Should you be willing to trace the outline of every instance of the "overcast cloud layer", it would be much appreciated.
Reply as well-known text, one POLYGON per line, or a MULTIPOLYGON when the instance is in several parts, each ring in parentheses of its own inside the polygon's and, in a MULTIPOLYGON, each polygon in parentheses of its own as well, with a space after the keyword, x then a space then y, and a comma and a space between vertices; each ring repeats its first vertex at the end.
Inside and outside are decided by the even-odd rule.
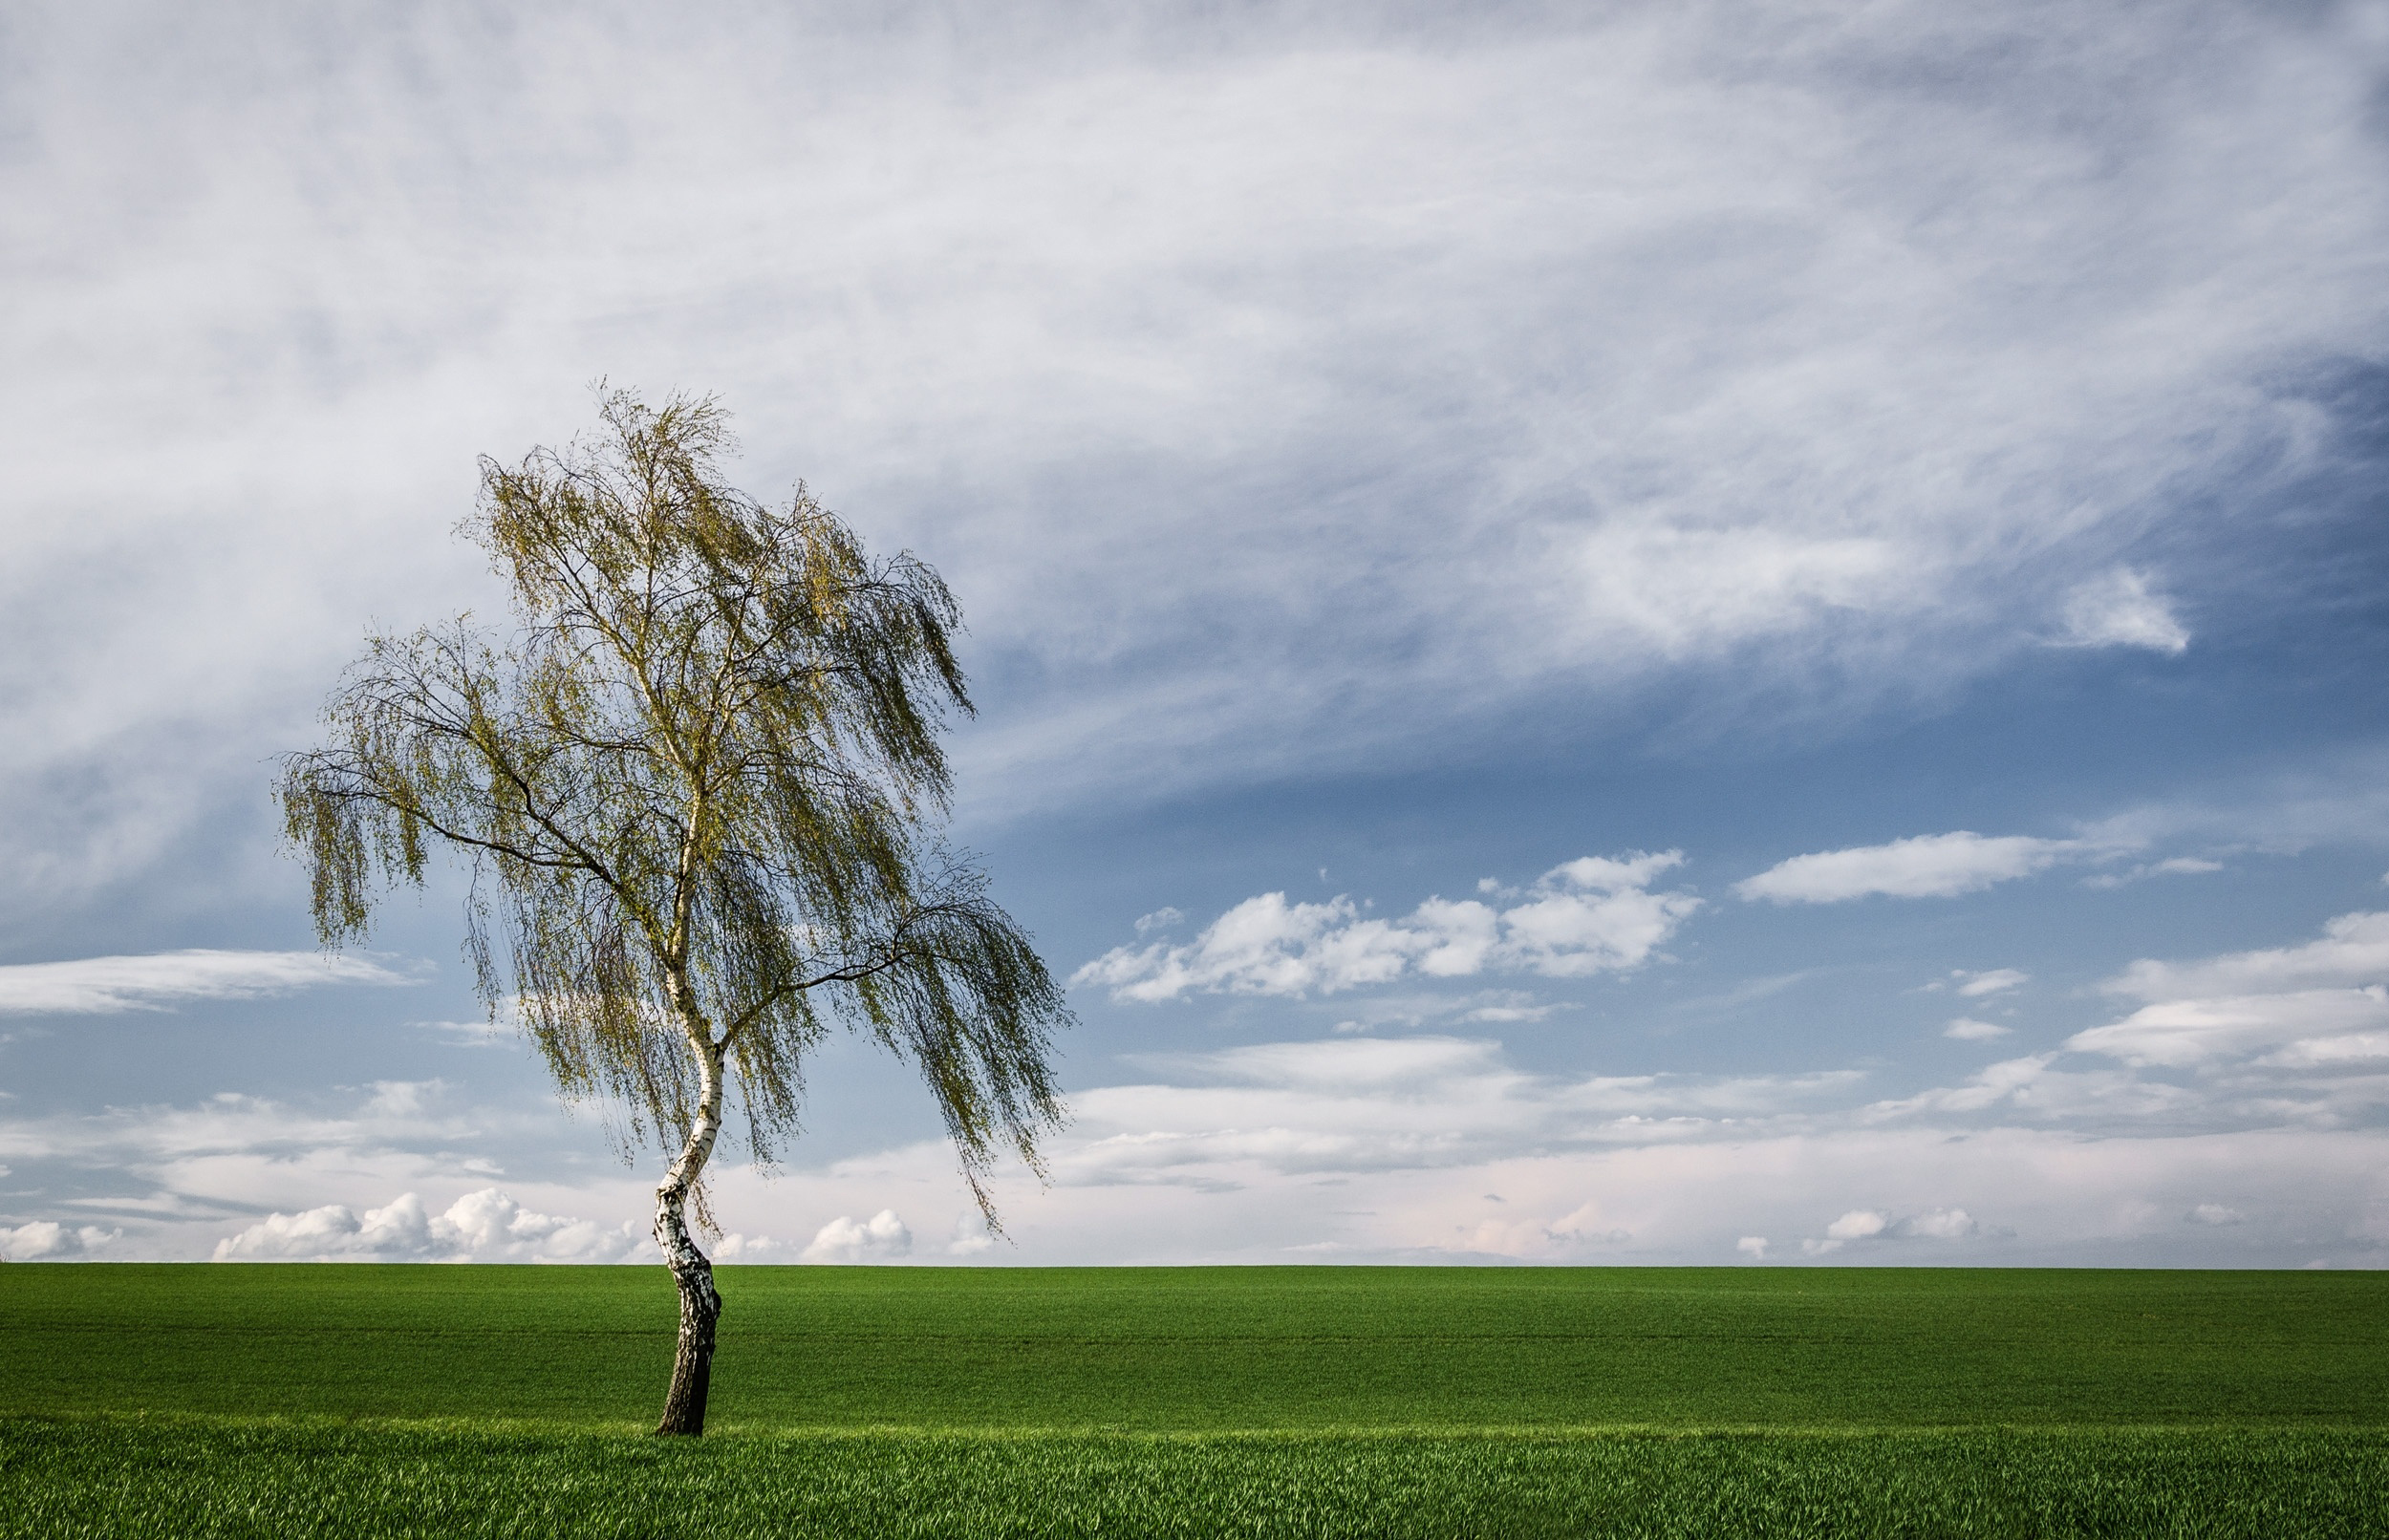
POLYGON ((2327 449, 2317 373, 2380 352, 2389 181, 2366 105, 2383 47, 2378 12, 2189 7, 2090 16, 2072 7, 1616 7, 1586 22, 1498 11, 1472 24, 1348 24, 1330 9, 1216 27, 1151 11, 957 22, 933 12, 315 10, 227 25, 173 9, 36 11, 17 25, 8 91, 11 505, 9 776, 42 804, 34 870, 52 881, 138 860, 260 749, 288 740, 368 614, 409 619, 483 596, 443 532, 468 500, 475 453, 515 456, 587 420, 586 380, 723 391, 755 447, 750 479, 768 494, 801 474, 876 531, 935 552, 963 591, 1006 711, 976 740, 970 797, 1012 809, 1088 781, 1109 792, 1421 753, 1505 699, 1608 684, 1748 649, 1752 668, 1832 681, 1823 700, 1923 691, 2036 644, 2178 650, 2195 630, 2163 570, 2233 520, 2191 495, 2221 477, 2292 479, 2327 449))
POLYGON ((753 1260, 1188 1260, 1205 1256, 2378 1261, 2389 759, 2378 586, 2389 406, 2389 6, 1393 6, 314 7, 19 6, 0 27, 0 1236, 13 1255, 636 1257, 643 1176, 605 1166, 601 1119, 556 1113, 508 1032, 470 1024, 444 893, 398 910, 374 954, 316 955, 262 791, 365 629, 500 607, 452 524, 471 508, 478 454, 512 459, 591 422, 590 383, 721 393, 747 447, 735 474, 766 498, 804 479, 879 547, 918 549, 961 594, 981 716, 959 738, 960 826, 1074 986, 1073 1128, 1012 1250, 978 1231, 896 1077, 832 1058, 808 1166, 723 1177, 735 1255, 753 1260))

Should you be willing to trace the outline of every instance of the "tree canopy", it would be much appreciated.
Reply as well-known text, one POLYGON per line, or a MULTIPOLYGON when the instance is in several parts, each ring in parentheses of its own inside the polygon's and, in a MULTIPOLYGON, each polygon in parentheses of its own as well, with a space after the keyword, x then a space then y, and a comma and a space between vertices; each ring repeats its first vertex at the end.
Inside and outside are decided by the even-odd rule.
POLYGON ((472 873, 465 946, 489 1010, 518 1012, 565 1093, 619 1107, 631 1146, 652 1140, 677 1159, 660 1197, 678 1225, 673 1185, 702 1207, 701 1172, 730 1101, 756 1160, 767 1163, 800 1125, 806 1053, 833 1023, 867 1032, 915 1067, 933 1094, 976 1198, 996 1224, 984 1174, 1007 1151, 1036 1165, 1039 1137, 1060 1121, 1048 1035, 1069 1019, 1060 991, 1023 931, 988 897, 984 874, 940 841, 952 780, 940 735, 972 703, 953 646, 960 613, 939 574, 911 554, 878 558, 803 489, 772 508, 729 486, 717 466, 733 445, 716 401, 677 396, 655 407, 616 391, 600 396, 603 434, 506 465, 484 460, 478 510, 460 525, 510 585, 515 626, 497 633, 466 615, 403 635, 374 634, 327 704, 328 744, 286 759, 280 795, 289 837, 312 865, 313 917, 328 946, 361 939, 388 886, 423 883, 430 849, 442 844, 465 855, 472 873))

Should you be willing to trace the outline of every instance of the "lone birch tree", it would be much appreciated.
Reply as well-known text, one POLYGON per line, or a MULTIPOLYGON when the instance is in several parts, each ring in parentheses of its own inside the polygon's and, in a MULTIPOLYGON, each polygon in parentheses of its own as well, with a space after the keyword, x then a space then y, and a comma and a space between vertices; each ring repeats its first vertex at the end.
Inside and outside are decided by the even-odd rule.
POLYGON ((515 1010, 566 1094, 615 1106, 626 1158, 652 1140, 667 1157, 653 1230, 679 1291, 678 1348, 658 1433, 701 1433, 721 1298, 690 1226, 711 1232, 703 1175, 728 1116, 742 1116, 751 1155, 763 1164, 799 1128, 805 1055, 834 1023, 868 1033, 917 1069, 933 1095, 982 1212, 998 1222, 983 1177, 1007 1150, 1037 1166, 1039 1137, 1059 1123, 1048 1034, 1069 1020, 1059 989, 1022 930, 986 895, 984 875, 937 840, 951 781, 940 740, 949 710, 972 710, 952 646, 959 610, 936 571, 909 554, 878 559, 804 491, 769 508, 724 483, 716 465, 731 445, 716 402, 675 396, 656 408, 620 391, 601 396, 602 434, 507 466, 484 459, 478 510, 459 526, 510 584, 517 625, 493 632, 466 615, 404 635, 375 634, 327 703, 328 745, 285 758, 279 795, 290 841, 312 866, 313 917, 328 947, 362 939, 383 890, 423 881, 430 849, 444 845, 471 869, 465 948, 487 1008, 515 1010))

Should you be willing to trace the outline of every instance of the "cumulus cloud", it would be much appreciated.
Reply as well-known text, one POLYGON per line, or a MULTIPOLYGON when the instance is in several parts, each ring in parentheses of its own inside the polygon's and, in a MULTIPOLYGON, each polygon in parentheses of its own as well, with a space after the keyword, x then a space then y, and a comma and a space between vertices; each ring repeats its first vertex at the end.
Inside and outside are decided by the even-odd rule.
POLYGON ((1974 1018, 1959 1017, 1950 1020, 1943 1030, 1943 1036, 1953 1039, 1971 1041, 1990 1040, 2010 1035, 2011 1029, 2005 1026, 1974 1018))
POLYGON ((1755 1260, 1764 1260, 1769 1245, 1768 1239, 1763 1236, 1742 1236, 1735 1241, 1735 1251, 1755 1260))
POLYGON ((1373 919, 1346 896, 1321 903, 1289 903, 1282 892, 1259 895, 1228 909, 1187 944, 1116 948, 1077 970, 1072 984, 1108 987, 1119 1000, 1160 1001, 1193 992, 1302 996, 1392 982, 1404 977, 1451 978, 1501 971, 1570 978, 1636 968, 1646 960, 1702 903, 1690 892, 1649 890, 1657 876, 1682 863, 1680 850, 1608 858, 1586 857, 1556 866, 1502 905, 1430 898, 1402 919, 1373 919))
POLYGON ((2177 655, 2186 649, 2191 638, 2164 597, 2152 591, 2145 577, 2135 570, 2120 567, 2076 586, 2065 598, 2062 645, 2080 647, 2125 646, 2177 655))
POLYGON ((2245 1216, 2240 1211, 2220 1204, 2208 1202, 2198 1204, 2185 1214, 2185 1221, 2196 1225, 2213 1227, 2234 1226, 2245 1223, 2245 1216))
POLYGON ((53 1221, 35 1220, 11 1228, 0 1225, 0 1257, 11 1262, 69 1260, 91 1254, 121 1237, 121 1229, 104 1229, 95 1226, 68 1226, 53 1221))
POLYGON ((802 1254, 802 1261, 819 1264, 853 1264, 886 1262, 911 1254, 914 1236, 896 1212, 885 1208, 863 1222, 843 1215, 823 1226, 802 1254))
POLYGON ((336 1203, 294 1213, 275 1213, 219 1242, 213 1253, 215 1261, 316 1261, 348 1260, 473 1262, 620 1262, 653 1251, 652 1242, 630 1221, 614 1226, 527 1210, 497 1187, 463 1194, 442 1212, 432 1214, 416 1192, 403 1193, 383 1207, 359 1212, 336 1203))
POLYGON ((1901 1221, 1897 1229, 1897 1233, 1931 1239, 1960 1239, 1976 1233, 1981 1228, 1963 1208, 1939 1209, 1901 1221))
POLYGON ((403 986, 423 982, 420 971, 396 971, 383 960, 359 955, 319 952, 194 950, 147 954, 112 956, 0 967, 0 1014, 103 1014, 163 1009, 180 1000, 238 999, 284 995, 329 985, 403 986))
POLYGON ((1828 1225, 1825 1233, 1828 1239, 1843 1242, 1873 1237, 1883 1232, 1889 1224, 1888 1216, 1879 1211, 1862 1209, 1848 1211, 1828 1225))
POLYGON ((1827 1226, 1823 1237, 1803 1239, 1802 1251, 1810 1255, 1827 1255, 1854 1243, 1896 1240, 1906 1238, 1951 1240, 1967 1238, 1979 1232, 1981 1227, 1962 1208, 1947 1208, 1898 1219, 1881 1209, 1856 1209, 1845 1212, 1827 1226))
POLYGON ((1951 977, 1956 980, 1956 994, 1970 998, 2000 993, 2019 987, 2029 981, 2030 975, 2020 970, 2009 968, 1975 972, 1957 970, 1952 972, 1951 977))
POLYGON ((1947 897, 1981 890, 1998 883, 2035 874, 2055 863, 2094 848, 2086 842, 2016 836, 1988 837, 1962 830, 1944 834, 1911 837, 1883 845, 1799 855, 1736 884, 1733 891, 1746 900, 1767 900, 1779 904, 1838 902, 1877 894, 1904 897, 1947 897))

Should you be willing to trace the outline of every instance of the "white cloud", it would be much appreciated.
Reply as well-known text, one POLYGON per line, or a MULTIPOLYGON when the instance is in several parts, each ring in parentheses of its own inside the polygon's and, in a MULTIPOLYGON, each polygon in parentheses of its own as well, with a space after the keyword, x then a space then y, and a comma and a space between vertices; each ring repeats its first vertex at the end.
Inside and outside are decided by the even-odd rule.
POLYGON ((1840 1242, 1869 1238, 1882 1234, 1889 1225, 1888 1215, 1877 1210, 1859 1209, 1846 1212, 1826 1227, 1826 1238, 1840 1242))
POLYGON ((1457 1019, 1466 1023, 1493 1024, 1539 1021, 1570 1007, 1563 1003, 1538 1000, 1534 995, 1522 991, 1494 990, 1480 993, 1454 1003, 1458 1005, 1457 1019))
POLYGON ((1962 1208, 1937 1208, 1925 1213, 1896 1220, 1891 1214, 1880 1209, 1856 1209, 1845 1212, 1827 1226, 1824 1237, 1803 1239, 1802 1252, 1813 1256, 1830 1254, 1853 1243, 1915 1238, 1941 1240, 1964 1239, 1978 1234, 1982 1228, 1962 1208))
POLYGON ((2320 939, 2299 946, 2249 951, 2186 964, 2142 959, 2101 986, 2106 992, 2153 1001, 2382 983, 2389 983, 2389 912, 2358 911, 2329 920, 2320 939))
MULTIPOLYGON (((1968 1257, 2249 1264, 2389 1257, 2389 1023, 2379 984, 2345 984, 2129 1002, 2060 1049, 2005 1059, 1949 1084, 1908 1085, 1889 1064, 1746 1076, 1525 1069, 1493 1038, 1395 1032, 1143 1057, 1140 1082, 1073 1088, 1074 1124, 1049 1145, 1051 1187, 1013 1172, 998 1178, 1016 1259, 1035 1263, 1339 1258, 1702 1261, 1732 1255, 1740 1237, 1809 1237, 1808 1255, 1866 1262, 1968 1257), (2248 1218, 2234 1226, 2183 1222, 2200 1204, 2228 1204, 2248 1218), (1818 1227, 1854 1212, 1882 1218, 1871 1236, 1818 1227)), ((74 1168, 91 1187, 8 1221, 42 1248, 70 1229, 23 1230, 70 1211, 124 1230, 108 1255, 396 1256, 646 1261, 647 1182, 627 1174, 539 1187, 497 1169, 508 1112, 459 1106, 454 1086, 416 1080, 370 1085, 333 1112, 227 1094, 190 1105, 0 1119, 0 1162, 74 1168), (411 1194, 369 1208, 351 1194, 411 1194)), ((997 1260, 970 1222, 916 1239, 888 1202, 968 1214, 947 1149, 929 1143, 763 1180, 726 1166, 716 1208, 739 1226, 721 1259, 997 1260)), ((2318 943, 2124 971, 2163 984, 2361 978, 2362 926, 2335 922, 2318 943)), ((541 1093, 541 1139, 558 1116, 541 1093)))
POLYGON ((238 999, 283 995, 328 985, 404 986, 423 982, 420 972, 398 972, 368 956, 321 952, 190 950, 176 952, 0 967, 0 1014, 102 1014, 162 1009, 180 1000, 238 999))
POLYGON ((1568 1139, 1546 1123, 1540 1140, 1483 1141, 1474 1149, 1415 1145, 1402 1161, 1385 1161, 1386 1144, 1332 1135, 1334 1112, 1317 1123, 1291 1119, 1292 1106, 1190 1096, 1176 1108, 1156 1094, 1140 1102, 1173 1132, 1114 1133, 1108 1115, 1088 1133, 1106 1148, 1107 1179, 1089 1186, 1080 1166, 1042 1200, 1021 1186, 1011 1228, 1029 1260, 1288 1260, 1324 1253, 1386 1262, 1495 1256, 1523 1261, 1706 1261, 1746 1238, 1814 1225, 1819 1198, 1862 1183, 1881 1192, 1886 1233, 1866 1242, 1831 1242, 1812 1230, 1809 1254, 1864 1263, 2002 1258, 2085 1263, 2165 1259, 2228 1266, 2233 1258, 2304 1259, 2303 1235, 2325 1236, 2336 1256, 2389 1255, 2389 1237, 2369 1207, 2389 1198, 2379 1162, 2389 1148, 2379 1132, 2117 1133, 2091 1140, 2067 1131, 1935 1120, 1878 1130, 1838 1114, 1680 1127, 1669 1119, 1615 1120, 1613 1139, 1568 1139), (2182 1226, 2177 1220, 2219 1176, 2289 1207, 2273 1223, 2223 1231, 2182 1226), (1133 1181, 1119 1163, 1130 1139, 1164 1162, 1133 1181), (1498 1220, 1488 1214, 1487 1190, 1503 1194, 1498 1220))
POLYGON ((2199 858, 2178 857, 2156 862, 2137 865, 2123 871, 2098 873, 2083 879, 2083 886, 2096 888, 2110 889, 2155 876, 2206 874, 2224 870, 2223 863, 2199 858))
POLYGON ((1955 991, 1962 996, 1978 997, 2014 989, 2029 981, 2029 974, 2019 970, 2011 968, 1973 972, 1961 970, 1953 971, 1951 976, 1958 981, 1955 991))
POLYGON ((216 1261, 291 1260, 303 1261, 353 1260, 517 1262, 619 1262, 653 1253, 653 1242, 631 1222, 613 1226, 527 1210, 500 1189, 488 1187, 461 1196, 442 1213, 431 1214, 417 1193, 404 1192, 385 1206, 359 1214, 345 1205, 332 1204, 294 1213, 276 1212, 218 1243, 213 1254, 216 1261))
POLYGON ((0 1225, 0 1257, 12 1262, 75 1259, 99 1250, 121 1237, 121 1229, 104 1230, 96 1226, 70 1227, 53 1221, 35 1220, 11 1228, 0 1225))
POLYGON ((2186 1223, 2214 1227, 2232 1226, 2245 1223, 2245 1215, 2237 1210, 2222 1205, 2209 1202, 2196 1205, 2184 1216, 2186 1223))
POLYGON ((1734 891, 1745 900, 1767 900, 1776 903, 1834 903, 1875 894, 1904 897, 1948 897, 1980 890, 1998 883, 2032 875, 2057 862, 2094 848, 2087 842, 2017 836, 1989 837, 1963 830, 1944 834, 1913 837, 1880 845, 1796 856, 1735 885, 1734 891))
MULTIPOLYGON (((714 1195, 717 1211, 739 1226, 716 1252, 724 1262, 812 1259, 1086 1263, 1340 1259, 1701 1262, 1733 1253, 1739 1238, 1805 1234, 1838 1260, 1927 1262, 1963 1256, 2025 1261, 2243 1265, 2389 1259, 2389 1075, 2282 1067, 2195 1074, 2055 1052, 1991 1064, 1961 1084, 1886 1096, 1887 1067, 1773 1076, 1549 1074, 1522 1069, 1493 1040, 1389 1036, 1261 1044, 1146 1059, 1147 1081, 1075 1090, 1072 1125, 1048 1145, 1050 1187, 1014 1170, 995 1178, 1013 1246, 983 1249, 946 1146, 933 1140, 774 1177, 725 1165, 714 1195), (897 1191, 967 1217, 921 1244, 881 1196, 897 1191), (1820 1216, 1880 1214, 1880 1232, 1844 1241, 1817 1230, 1820 1216), (2252 1217, 2234 1227, 2184 1224, 2185 1213, 2219 1200, 2252 1217), (814 1235, 812 1244, 778 1242, 759 1231, 814 1235)), ((122 1184, 80 1210, 125 1229, 109 1256, 255 1255, 650 1261, 647 1177, 589 1175, 511 1205, 487 1180, 457 1180, 494 1122, 487 1109, 459 1117, 442 1090, 418 1085, 365 1097, 357 1115, 330 1119, 243 1097, 83 1119, 0 1120, 0 1159, 31 1154, 122 1184), (352 1205, 343 1194, 441 1191, 441 1201, 352 1205), (224 1219, 228 1206, 271 1201, 275 1217, 224 1219)))
POLYGON ((2291 991, 2267 995, 2163 1000, 2141 1008, 2120 1021, 2076 1034, 2065 1046, 2076 1051, 2101 1054, 2136 1066, 2195 1067, 2218 1060, 2271 1053, 2265 1062, 2284 1067, 2314 1069, 2336 1063, 2389 1069, 2389 992, 2378 985, 2360 989, 2291 991))
POLYGON ((1959 1017, 1949 1020, 1941 1035, 1953 1039, 1972 1041, 1991 1040, 2010 1035, 2011 1028, 1994 1023, 1969 1017, 1959 1017))
POLYGON ((1499 1074, 1500 1047, 1496 1041, 1431 1036, 1355 1040, 1340 1039, 1258 1043, 1196 1054, 1141 1056, 1133 1062, 1213 1080, 1267 1086, 1335 1091, 1412 1087, 1431 1092, 1438 1084, 1499 1074))
POLYGON ((2143 574, 2120 567, 2078 585, 2067 595, 2064 610, 2064 633, 2060 645, 2078 647, 2129 646, 2175 655, 2186 650, 2190 637, 2164 597, 2151 591, 2143 574))
POLYGON ((883 1208, 865 1222, 842 1215, 823 1226, 803 1253, 802 1261, 819 1264, 851 1264, 883 1262, 909 1255, 913 1245, 913 1234, 893 1209, 883 1208))
POLYGON ((2103 992, 2146 1001, 2119 1021, 2077 1033, 2065 1045, 2073 1051, 2101 1055, 2134 1066, 2197 1071, 2216 1087, 2234 1086, 2248 1097, 2267 1097, 2312 1119, 2357 1116, 2377 1084, 2389 1080, 2389 913, 2357 912, 2331 919, 2320 938, 2302 945, 2248 951, 2187 962, 2141 959, 2100 986, 2103 992))
MULTIPOLYGON (((684 16, 552 7, 508 36, 432 12, 400 35, 348 18, 203 27, 184 7, 57 7, 17 39, 12 90, 47 130, 7 163, 4 206, 49 211, 12 259, 16 541, 0 595, 10 783, 88 787, 8 836, 18 902, 145 868, 291 741, 367 612, 400 620, 477 598, 478 564, 439 538, 469 495, 474 453, 511 454, 587 420, 578 381, 708 378, 742 411, 759 491, 804 472, 884 542, 921 549, 957 580, 985 653, 1010 660, 1005 707, 965 744, 965 793, 1001 808, 1475 751, 1484 714, 1554 704, 1598 716, 1614 687, 1683 663, 1724 665, 1749 710, 1843 710, 1880 689, 1992 669, 2156 524, 2226 538, 2265 488, 2206 507, 2176 490, 2313 469, 2314 409, 2280 391, 2316 360, 2378 354, 2389 210, 2366 122, 2375 70, 2357 9, 2061 7, 1491 7, 1423 29, 1368 8, 1317 9, 1220 32, 1168 7, 1087 29, 1037 5, 847 25, 823 7, 684 16), (237 584, 277 604, 211 605, 237 584)), ((2113 603, 2085 610, 2086 635, 2162 646, 2164 621, 2120 622, 2113 603)))
POLYGON ((1525 972, 1561 978, 1638 968, 1702 903, 1687 891, 1649 891, 1651 881, 1683 861, 1679 851, 1609 858, 1586 857, 1554 867, 1507 906, 1430 898, 1400 921, 1369 918, 1346 896, 1321 903, 1289 903, 1282 892, 1259 895, 1229 909, 1188 944, 1117 948, 1078 969, 1071 983, 1109 987, 1115 998, 1156 1002, 1193 992, 1291 995, 1324 995, 1405 977, 1452 978, 1490 972, 1525 972))
POLYGON ((1977 1233, 1981 1227, 1962 1208, 1939 1209, 1904 1220, 1897 1228, 1899 1234, 1933 1239, 1961 1239, 1977 1233))
POLYGON ((981 1255, 992 1251, 995 1244, 994 1238, 989 1232, 984 1217, 976 1211, 958 1216, 945 1249, 948 1255, 958 1257, 968 1257, 981 1255))
POLYGON ((1764 1260, 1770 1243, 1765 1236, 1742 1236, 1735 1241, 1735 1251, 1755 1260, 1764 1260))

